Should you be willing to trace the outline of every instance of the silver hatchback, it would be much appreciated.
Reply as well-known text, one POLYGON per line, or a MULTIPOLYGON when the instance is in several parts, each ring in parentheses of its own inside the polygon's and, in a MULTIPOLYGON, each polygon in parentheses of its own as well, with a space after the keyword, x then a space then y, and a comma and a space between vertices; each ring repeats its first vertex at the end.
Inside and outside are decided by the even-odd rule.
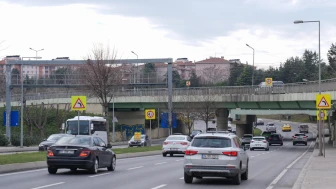
POLYGON ((213 133, 206 133, 200 134, 195 136, 191 144, 187 149, 185 153, 184 162, 184 179, 185 183, 192 183, 194 177, 200 179, 204 177, 220 177, 231 178, 235 184, 239 185, 241 182, 241 180, 248 180, 248 166, 249 158, 245 148, 241 143, 239 138, 235 134, 231 133, 211 132, 213 133))

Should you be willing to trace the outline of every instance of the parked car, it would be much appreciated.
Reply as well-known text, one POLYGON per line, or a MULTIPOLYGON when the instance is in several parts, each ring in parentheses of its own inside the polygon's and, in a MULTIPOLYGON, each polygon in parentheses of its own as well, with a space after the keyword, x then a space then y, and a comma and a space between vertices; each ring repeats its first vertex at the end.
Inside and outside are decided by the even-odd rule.
POLYGON ((257 119, 257 121, 256 125, 264 125, 264 123, 263 119, 257 119))
POLYGON ((278 144, 282 146, 283 144, 283 138, 281 134, 275 133, 273 133, 269 136, 268 141, 270 146, 274 144, 278 144))
POLYGON ((129 147, 138 146, 138 147, 141 146, 147 146, 147 145, 149 142, 148 136, 146 135, 141 135, 141 139, 140 141, 136 141, 134 140, 134 136, 130 139, 128 143, 129 147))
POLYGON ((241 182, 241 180, 248 180, 248 169, 249 157, 244 146, 240 144, 240 140, 235 134, 231 133, 217 132, 211 133, 203 133, 195 136, 190 146, 187 148, 184 159, 184 179, 185 183, 192 183, 194 177, 200 179, 204 177, 220 177, 231 178, 235 184, 239 185, 241 182))
POLYGON ((309 128, 308 125, 304 124, 301 124, 299 127, 299 133, 308 133, 309 132, 309 128))
POLYGON ((107 144, 100 138, 95 136, 89 135, 72 135, 63 137, 48 149, 47 156, 48 173, 52 174, 56 174, 58 169, 62 169, 63 168, 72 170, 70 171, 75 171, 78 169, 87 169, 90 173, 95 174, 97 173, 99 168, 104 168, 106 167, 108 171, 114 171, 116 167, 116 154, 111 150, 112 146, 111 144, 107 144))
POLYGON ((282 127, 282 131, 284 132, 289 131, 287 132, 291 132, 291 126, 288 124, 284 124, 282 127))
POLYGON ((193 130, 191 134, 190 133, 190 138, 193 139, 195 135, 196 136, 198 134, 202 133, 202 130, 193 130))
POLYGON ((272 132, 276 132, 276 127, 274 123, 272 122, 268 123, 267 123, 266 127, 266 131, 272 132))
POLYGON ((265 151, 269 151, 269 144, 265 137, 261 136, 257 136, 253 137, 250 143, 250 150, 252 151, 256 149, 264 149, 265 151))
POLYGON ((185 152, 190 143, 191 139, 189 136, 185 135, 171 135, 163 142, 162 153, 163 157, 166 157, 168 153, 171 157, 172 156, 175 154, 185 154, 185 152))
POLYGON ((251 134, 244 134, 241 140, 242 145, 250 145, 250 142, 253 137, 253 135, 251 134))
POLYGON ((307 136, 303 133, 298 133, 294 135, 293 138, 293 145, 300 144, 300 143, 303 144, 307 145, 307 136))
POLYGON ((69 134, 54 134, 50 135, 46 140, 45 138, 39 145, 38 150, 41 151, 46 151, 48 148, 49 147, 59 140, 61 138, 65 136, 69 136, 69 134))

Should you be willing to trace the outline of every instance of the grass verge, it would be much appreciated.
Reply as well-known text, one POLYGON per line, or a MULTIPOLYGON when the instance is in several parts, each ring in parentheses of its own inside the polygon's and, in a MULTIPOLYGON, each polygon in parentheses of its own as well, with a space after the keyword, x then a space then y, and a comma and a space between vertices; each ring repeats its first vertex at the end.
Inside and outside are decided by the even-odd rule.
POLYGON ((254 128, 253 132, 254 134, 254 136, 261 136, 262 132, 263 131, 257 128, 254 128))
POLYGON ((258 118, 270 119, 279 120, 289 121, 293 122, 308 123, 316 123, 316 121, 312 120, 310 120, 309 115, 303 115, 297 114, 299 115, 290 115, 290 119, 288 119, 288 120, 284 118, 280 115, 259 115, 258 118))
MULTIPOLYGON (((19 153, 4 155, 0 155, 0 165, 11 164, 19 163, 23 163, 39 161, 46 161, 46 152, 33 152, 31 153, 19 153)), ((160 145, 156 146, 140 147, 123 148, 115 149, 112 148, 112 149, 116 154, 135 153, 140 152, 144 152, 160 150, 162 149, 162 146, 160 145)))

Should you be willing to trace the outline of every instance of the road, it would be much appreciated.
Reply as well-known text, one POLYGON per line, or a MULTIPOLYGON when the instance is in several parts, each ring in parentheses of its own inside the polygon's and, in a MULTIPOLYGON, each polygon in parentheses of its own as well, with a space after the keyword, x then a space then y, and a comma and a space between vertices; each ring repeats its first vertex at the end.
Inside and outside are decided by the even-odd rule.
MULTIPOLYGON (((194 179, 193 184, 185 184, 183 178, 183 156, 163 157, 161 155, 117 160, 117 169, 113 172, 109 172, 105 169, 101 169, 97 175, 91 175, 84 171, 71 172, 67 170, 61 170, 55 175, 49 175, 47 169, 43 169, 5 174, 0 175, 0 188, 23 189, 39 189, 43 188, 58 189, 90 189, 94 188, 137 189, 196 189, 207 188, 211 189, 228 188, 273 189, 287 189, 292 188, 301 170, 312 152, 308 150, 310 145, 314 142, 309 142, 308 146, 301 145, 293 146, 291 141, 285 141, 283 146, 271 146, 269 151, 258 150, 252 151, 247 151, 250 157, 249 168, 249 180, 243 181, 241 185, 233 185, 230 180, 214 178, 194 179)), ((293 132, 289 136, 298 130, 293 126, 293 132)), ((282 133, 281 129, 277 131, 282 133)))

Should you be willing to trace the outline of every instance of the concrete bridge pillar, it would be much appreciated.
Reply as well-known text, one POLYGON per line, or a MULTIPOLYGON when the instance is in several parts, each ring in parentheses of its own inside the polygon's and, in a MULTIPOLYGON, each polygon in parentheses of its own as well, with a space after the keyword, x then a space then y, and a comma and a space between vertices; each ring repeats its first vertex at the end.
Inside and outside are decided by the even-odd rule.
POLYGON ((223 130, 227 130, 228 128, 228 120, 229 110, 224 108, 219 108, 221 109, 217 109, 215 113, 216 114, 217 126, 216 126, 219 131, 223 130))
POLYGON ((257 115, 246 115, 246 123, 244 124, 236 124, 236 134, 238 137, 242 137, 245 134, 253 134, 253 122, 255 122, 256 116, 257 115))

